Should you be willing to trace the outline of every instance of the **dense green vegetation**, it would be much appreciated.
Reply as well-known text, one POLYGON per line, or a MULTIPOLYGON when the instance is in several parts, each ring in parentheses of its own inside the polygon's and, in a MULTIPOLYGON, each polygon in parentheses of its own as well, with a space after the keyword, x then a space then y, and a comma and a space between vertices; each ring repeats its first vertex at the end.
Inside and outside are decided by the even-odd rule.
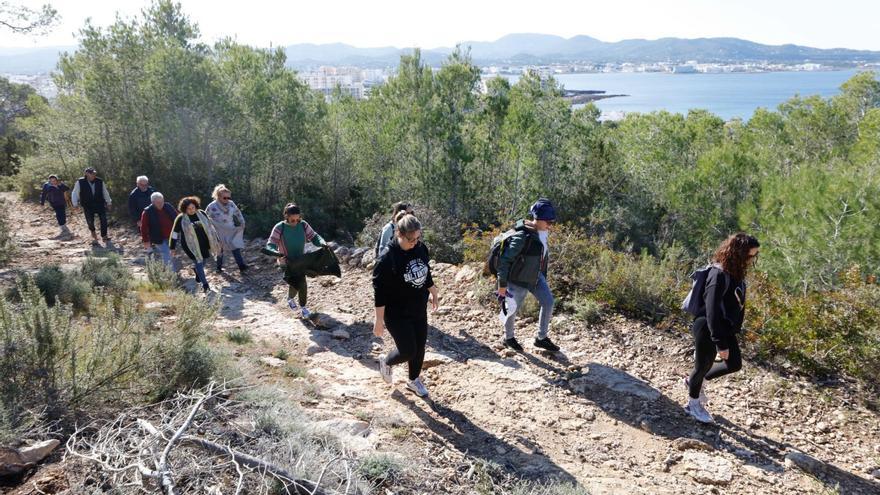
POLYGON ((880 207, 880 85, 875 73, 863 72, 844 84, 838 97, 795 97, 773 110, 761 109, 748 121, 725 121, 707 112, 631 114, 619 122, 602 122, 594 105, 572 110, 556 82, 528 74, 512 85, 503 79, 490 80, 481 93, 479 71, 464 50, 455 51, 437 71, 423 64, 418 51, 401 59, 397 74, 361 102, 338 94, 329 102, 309 89, 286 67, 282 50, 258 50, 226 40, 210 46, 198 42, 198 29, 174 3, 159 0, 137 20, 120 20, 106 29, 89 25, 82 30, 80 49, 61 60, 56 77, 61 94, 51 103, 31 97, 28 116, 20 126, 40 144, 37 153, 27 158, 18 177, 21 190, 29 196, 50 171, 73 180, 87 164, 99 168, 120 203, 138 174, 146 174, 170 200, 192 192, 205 197, 219 181, 229 185, 247 214, 251 233, 265 237, 286 201, 300 202, 310 222, 328 237, 350 242, 369 224, 360 241, 368 241, 387 204, 400 199, 416 200, 435 220, 434 253, 452 262, 465 258, 465 243, 448 234, 449 226, 469 225, 472 233, 505 223, 523 214, 537 195, 551 197, 575 236, 587 239, 582 249, 572 249, 574 263, 561 263, 555 271, 565 295, 593 301, 575 306, 595 316, 598 302, 656 321, 672 312, 687 274, 728 234, 741 228, 757 235, 763 244, 753 329, 759 333, 759 352, 789 355, 812 369, 880 370, 880 358, 868 348, 879 341, 873 302, 880 235, 875 226, 880 207), (854 356, 866 357, 872 365, 857 367, 854 356))

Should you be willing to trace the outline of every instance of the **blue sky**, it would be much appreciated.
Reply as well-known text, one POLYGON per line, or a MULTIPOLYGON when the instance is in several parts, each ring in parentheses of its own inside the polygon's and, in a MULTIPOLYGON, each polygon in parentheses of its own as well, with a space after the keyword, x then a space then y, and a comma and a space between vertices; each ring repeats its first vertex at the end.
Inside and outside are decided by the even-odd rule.
MULTIPOLYGON (((463 40, 493 40, 508 33, 525 32, 555 34, 567 37, 583 33, 606 41, 635 38, 732 36, 770 44, 793 43, 824 48, 837 47, 880 50, 880 0, 723 0, 604 0, 600 1, 392 0, 181 0, 185 11, 198 22, 205 40, 211 42, 225 35, 232 35, 242 42, 258 46, 281 45, 303 42, 322 43, 341 42, 363 47, 392 45, 401 47, 418 46, 429 48, 452 45, 463 40)), ((75 45, 75 34, 89 16, 98 26, 112 23, 117 12, 126 17, 137 13, 148 4, 147 0, 10 0, 34 6, 50 1, 63 16, 63 23, 48 35, 36 38, 15 35, 0 31, 0 47, 75 45)))

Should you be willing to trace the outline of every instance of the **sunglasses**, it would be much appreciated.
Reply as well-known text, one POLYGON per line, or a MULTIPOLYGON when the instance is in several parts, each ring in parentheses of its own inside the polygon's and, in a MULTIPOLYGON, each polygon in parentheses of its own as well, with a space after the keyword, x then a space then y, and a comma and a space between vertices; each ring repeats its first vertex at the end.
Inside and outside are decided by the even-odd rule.
POLYGON ((223 200, 229 200, 232 198, 229 196, 225 196, 220 198, 223 200))

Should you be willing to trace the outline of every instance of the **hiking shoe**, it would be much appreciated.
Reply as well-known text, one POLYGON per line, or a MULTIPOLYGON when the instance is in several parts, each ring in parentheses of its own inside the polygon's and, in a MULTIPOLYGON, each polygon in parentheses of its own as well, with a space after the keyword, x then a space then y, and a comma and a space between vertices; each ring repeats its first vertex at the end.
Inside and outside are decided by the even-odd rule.
MULTIPOLYGON (((708 405, 709 400, 705 392, 706 386, 705 379, 701 387, 698 400, 704 407, 708 405)), ((688 393, 690 387, 689 382, 689 378, 685 376, 684 380, 684 384, 688 393)))
POLYGON ((701 403, 699 399, 689 399, 688 404, 684 407, 685 411, 695 419, 701 423, 710 424, 714 423, 714 419, 701 403))
POLYGON ((207 294, 210 290, 210 286, 206 284, 202 286, 202 290, 204 294, 207 294))
POLYGON ((540 348, 553 352, 557 352, 561 349, 548 338, 546 337, 538 340, 537 337, 534 342, 534 346, 540 348))
POLYGON ((512 349, 518 352, 523 352, 523 348, 514 337, 509 339, 505 339, 503 342, 504 346, 512 349))
POLYGON ((427 389, 419 377, 413 380, 408 381, 406 385, 407 388, 415 393, 417 396, 425 398, 428 397, 429 393, 427 389))
POLYGON ((239 265, 239 269, 240 273, 242 273, 249 269, 249 266, 247 265, 239 265))
POLYGON ((387 356, 383 354, 379 356, 379 370, 380 374, 385 382, 391 385, 393 380, 392 373, 392 368, 387 364, 386 360, 387 356))
POLYGON ((302 318, 307 319, 309 319, 312 315, 312 313, 304 306, 301 307, 301 312, 302 318))
POLYGON ((299 311, 299 308, 297 304, 293 298, 289 298, 287 302, 289 307, 292 311, 297 312, 299 311))

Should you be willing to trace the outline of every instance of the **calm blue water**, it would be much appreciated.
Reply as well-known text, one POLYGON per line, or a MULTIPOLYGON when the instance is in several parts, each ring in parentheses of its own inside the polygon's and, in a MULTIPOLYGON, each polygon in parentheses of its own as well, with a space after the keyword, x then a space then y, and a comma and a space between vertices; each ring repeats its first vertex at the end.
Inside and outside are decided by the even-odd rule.
MULTIPOLYGON (((797 94, 803 96, 819 95, 826 97, 837 94, 842 83, 857 73, 856 69, 843 71, 700 74, 632 73, 571 74, 554 76, 568 89, 589 90, 603 90, 610 94, 625 94, 629 96, 601 100, 595 103, 603 112, 604 118, 617 118, 626 112, 646 112, 661 110, 684 114, 691 109, 705 109, 725 119, 738 118, 748 119, 758 107, 771 109, 797 94)), ((512 76, 511 83, 518 78, 512 76)))

